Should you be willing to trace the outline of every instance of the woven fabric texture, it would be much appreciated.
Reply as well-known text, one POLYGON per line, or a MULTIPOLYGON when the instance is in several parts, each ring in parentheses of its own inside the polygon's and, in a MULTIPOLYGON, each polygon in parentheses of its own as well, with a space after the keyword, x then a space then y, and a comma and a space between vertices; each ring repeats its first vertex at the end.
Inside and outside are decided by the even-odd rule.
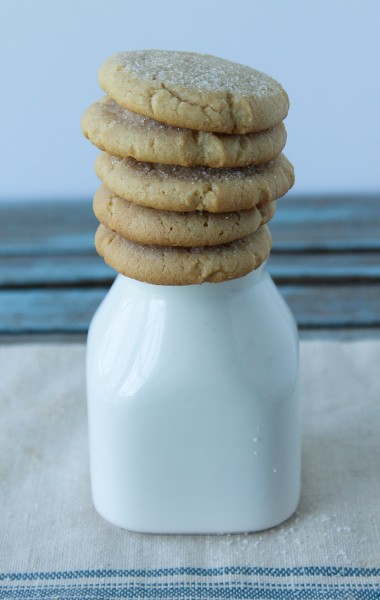
POLYGON ((254 534, 186 536, 168 536, 131 533, 112 526, 96 514, 91 502, 88 462, 85 385, 85 347, 81 344, 8 345, 0 347, 2 374, 0 381, 0 599, 45 598, 49 599, 122 598, 380 598, 380 456, 379 429, 380 397, 380 340, 361 340, 352 342, 314 341, 301 342, 301 381, 303 420, 303 466, 301 502, 296 513, 284 524, 271 530, 254 534))

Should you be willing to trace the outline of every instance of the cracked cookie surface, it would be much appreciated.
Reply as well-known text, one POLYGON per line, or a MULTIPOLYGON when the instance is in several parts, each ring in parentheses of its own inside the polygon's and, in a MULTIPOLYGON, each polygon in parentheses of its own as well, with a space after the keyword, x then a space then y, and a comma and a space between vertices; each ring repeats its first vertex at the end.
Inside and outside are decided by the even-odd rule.
POLYGON ((214 213, 236 211, 249 209, 258 204, 270 202, 284 195, 294 184, 294 173, 292 165, 283 154, 267 164, 233 169, 213 169, 206 167, 185 167, 152 163, 141 163, 134 160, 117 158, 103 152, 96 158, 95 169, 97 174, 109 190, 121 197, 140 205, 162 210, 182 212, 205 211, 214 213))
POLYGON ((158 50, 141 50, 115 53, 102 64, 99 73, 99 82, 105 92, 119 104, 132 111, 170 125, 204 131, 237 134, 262 131, 280 123, 288 114, 289 102, 287 94, 279 83, 267 75, 250 67, 209 55, 203 55, 195 53, 158 50))
POLYGON ((210 247, 198 247, 186 248, 143 245, 130 241, 100 225, 96 233, 95 242, 96 248, 107 264, 123 275, 145 282, 160 285, 185 285, 200 284, 204 282, 212 282, 216 283, 241 277, 256 269, 265 261, 269 254, 271 245, 271 236, 266 225, 261 226, 255 233, 231 243, 210 247))
POLYGON ((93 206, 95 215, 101 223, 111 230, 130 240, 141 244, 190 247, 195 246, 211 246, 223 244, 245 237, 253 233, 262 225, 266 223, 273 217, 275 210, 275 202, 259 205, 248 210, 224 213, 162 211, 137 205, 125 199, 119 197, 102 185, 95 194, 93 206))
POLYGON ((103 97, 85 111, 81 123, 83 133, 94 145, 112 155, 120 157, 131 157, 139 161, 179 165, 184 166, 203 165, 216 168, 225 167, 237 167, 268 162, 280 154, 286 142, 286 133, 283 122, 263 132, 243 134, 218 134, 170 126, 145 116, 139 115, 124 108, 108 97, 103 97))

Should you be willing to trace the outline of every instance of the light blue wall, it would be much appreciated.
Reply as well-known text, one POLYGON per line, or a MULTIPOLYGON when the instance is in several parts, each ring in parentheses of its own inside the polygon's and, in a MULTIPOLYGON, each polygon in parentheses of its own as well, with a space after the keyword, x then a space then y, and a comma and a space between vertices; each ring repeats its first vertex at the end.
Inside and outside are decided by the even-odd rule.
POLYGON ((103 94, 97 84, 97 70, 101 62, 114 51, 138 48, 160 48, 189 50, 211 53, 248 64, 266 72, 279 80, 288 91, 291 101, 291 112, 287 120, 288 138, 287 154, 296 166, 297 192, 323 192, 380 190, 379 141, 380 107, 380 3, 373 0, 260 0, 213 1, 201 0, 174 1, 166 0, 65 0, 14 0, 1 3, 0 33, 1 75, 0 116, 1 122, 0 199, 81 197, 91 195, 98 185, 92 166, 96 150, 80 136, 79 121, 84 108, 103 94))

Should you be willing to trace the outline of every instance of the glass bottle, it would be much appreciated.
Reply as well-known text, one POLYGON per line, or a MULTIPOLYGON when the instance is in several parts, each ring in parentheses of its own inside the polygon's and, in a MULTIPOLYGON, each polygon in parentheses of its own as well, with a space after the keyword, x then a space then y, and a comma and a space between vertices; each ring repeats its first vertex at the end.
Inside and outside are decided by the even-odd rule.
POLYGON ((221 283, 184 286, 160 286, 144 283, 119 275, 93 318, 88 337, 87 376, 91 481, 94 504, 99 513, 111 523, 130 530, 154 533, 227 533, 256 531, 275 526, 289 517, 298 505, 300 489, 300 441, 298 367, 298 337, 294 319, 263 265, 245 277, 221 283))

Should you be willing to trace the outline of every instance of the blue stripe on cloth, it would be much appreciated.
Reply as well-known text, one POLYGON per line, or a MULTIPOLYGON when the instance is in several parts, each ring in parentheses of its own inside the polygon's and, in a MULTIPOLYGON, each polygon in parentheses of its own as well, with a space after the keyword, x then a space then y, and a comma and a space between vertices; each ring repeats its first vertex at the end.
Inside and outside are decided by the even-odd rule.
POLYGON ((151 569, 89 569, 68 571, 0 573, 0 581, 19 581, 50 580, 92 578, 136 577, 145 578, 181 576, 188 575, 192 576, 209 577, 225 575, 260 576, 280 577, 303 576, 344 577, 380 577, 380 568, 339 567, 329 566, 308 566, 306 567, 280 568, 264 567, 230 567, 210 568, 186 567, 151 569))
POLYGON ((187 567, 152 569, 90 569, 67 571, 10 573, 0 573, 0 600, 108 600, 120 598, 129 599, 190 599, 221 600, 225 599, 308 600, 318 599, 335 600, 380 600, 380 568, 336 567, 326 567, 309 566, 288 568, 254 567, 233 567, 207 568, 187 567))
POLYGON ((380 590, 366 587, 352 585, 341 587, 325 585, 292 585, 286 586, 279 584, 271 585, 248 583, 234 582, 228 585, 198 584, 191 585, 184 583, 141 585, 137 584, 125 585, 80 585, 48 586, 28 588, 24 586, 17 586, 13 588, 0 588, 0 600, 54 600, 105 600, 117 598, 132 599, 178 599, 187 598, 196 600, 201 599, 232 599, 236 600, 245 599, 286 600, 311 600, 315 599, 338 600, 378 600, 380 596, 380 590))

